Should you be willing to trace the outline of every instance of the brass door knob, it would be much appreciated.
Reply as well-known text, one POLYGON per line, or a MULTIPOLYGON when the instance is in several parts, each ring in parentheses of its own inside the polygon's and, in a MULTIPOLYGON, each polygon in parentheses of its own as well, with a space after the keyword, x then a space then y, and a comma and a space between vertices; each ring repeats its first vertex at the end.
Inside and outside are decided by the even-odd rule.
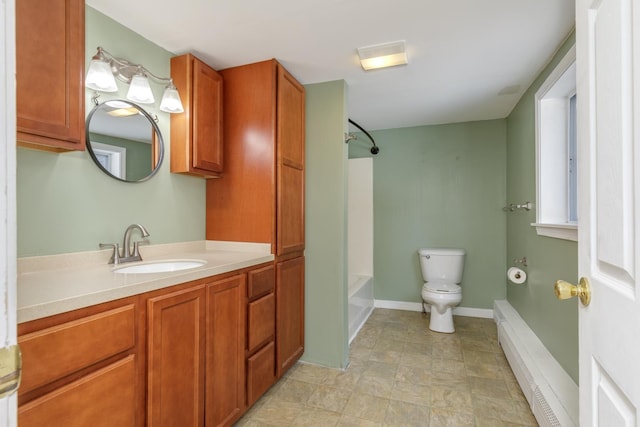
POLYGON ((591 298, 591 292, 588 279, 584 277, 581 277, 578 285, 574 285, 568 282, 561 280, 556 281, 554 288, 556 297, 561 300, 577 296, 584 306, 588 306, 591 298))

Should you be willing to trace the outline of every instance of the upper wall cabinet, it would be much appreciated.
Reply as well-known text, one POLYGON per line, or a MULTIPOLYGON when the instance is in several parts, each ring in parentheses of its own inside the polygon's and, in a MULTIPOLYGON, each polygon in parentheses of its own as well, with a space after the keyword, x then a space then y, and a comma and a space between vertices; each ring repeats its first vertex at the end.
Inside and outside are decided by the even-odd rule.
POLYGON ((85 9, 84 0, 16 0, 16 62, 17 84, 17 137, 18 145, 54 151, 85 150, 84 113, 84 69, 85 9))
POLYGON ((218 177, 223 169, 222 114, 222 77, 212 68, 191 54, 186 54, 171 59, 171 76, 181 96, 185 110, 183 114, 171 114, 171 172, 207 177, 218 177))

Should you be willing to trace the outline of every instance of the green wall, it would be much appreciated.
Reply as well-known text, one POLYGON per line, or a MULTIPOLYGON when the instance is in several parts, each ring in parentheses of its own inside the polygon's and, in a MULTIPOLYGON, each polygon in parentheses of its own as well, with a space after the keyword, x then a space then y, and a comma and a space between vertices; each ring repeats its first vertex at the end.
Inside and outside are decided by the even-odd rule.
MULTIPOLYGON (((18 257, 96 250, 99 242, 119 242, 128 224, 143 223, 151 234, 150 240, 153 244, 200 240, 205 239, 205 179, 169 174, 170 137, 169 132, 169 114, 159 111, 155 105, 143 106, 152 116, 157 115, 167 151, 160 171, 150 181, 133 184, 123 183, 109 177, 99 170, 86 151, 59 154, 19 148, 17 152, 17 175, 18 257)), ((170 76, 169 60, 173 55, 91 8, 86 7, 86 67, 96 51, 97 46, 101 46, 113 54, 143 64, 156 74, 162 76, 170 76)), ((127 86, 120 83, 120 95, 102 94, 101 101, 116 97, 125 98, 127 86)), ((157 101, 161 99, 163 86, 151 83, 157 101)), ((86 91, 86 114, 92 109, 91 91, 86 91)))
POLYGON ((346 86, 344 80, 306 85, 306 230, 306 237, 305 350, 302 360, 327 366, 342 368, 346 367, 348 356, 347 281, 347 146, 344 142, 344 134, 346 127, 346 86))
MULTIPOLYGON (((374 157, 373 175, 374 187, 374 270, 376 299, 406 302, 421 302, 422 275, 420 271, 417 250, 423 247, 460 247, 467 251, 463 281, 463 298, 460 307, 492 309, 494 300, 505 298, 506 217, 502 209, 506 202, 506 120, 485 121, 385 130, 370 132, 380 148, 379 154, 374 157)), ((366 138, 359 138, 356 144, 350 143, 350 157, 370 156, 366 138)))
MULTIPOLYGON (((577 263, 577 244, 570 241, 540 236, 530 224, 535 222, 535 209, 528 212, 522 211, 507 214, 507 262, 526 256, 528 261, 528 280, 526 286, 507 285, 507 299, 572 378, 578 383, 578 308, 576 299, 561 301, 556 300, 553 290, 553 285, 558 278, 574 282, 578 279, 577 263)), ((576 40, 573 34, 566 40, 552 60, 527 91, 507 119, 507 199, 509 203, 522 203, 526 201, 535 201, 536 195, 535 160, 535 93, 556 65, 576 40)))

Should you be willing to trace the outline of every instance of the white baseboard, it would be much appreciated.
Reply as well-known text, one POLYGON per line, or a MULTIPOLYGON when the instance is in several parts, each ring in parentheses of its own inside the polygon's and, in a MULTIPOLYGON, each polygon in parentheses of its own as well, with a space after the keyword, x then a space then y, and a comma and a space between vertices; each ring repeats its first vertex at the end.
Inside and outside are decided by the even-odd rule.
POLYGON ((416 311, 421 312, 422 308, 420 303, 412 302, 407 302, 384 300, 379 300, 375 299, 374 302, 374 307, 377 308, 390 309, 410 311, 416 311))
MULTIPOLYGON (((376 299, 374 303, 376 308, 393 309, 400 310, 421 312, 423 309, 423 304, 418 302, 408 302, 384 300, 378 300, 376 299)), ((452 310, 454 315, 470 317, 487 318, 494 318, 494 311, 491 309, 485 309, 469 307, 456 307, 452 310)), ((425 305, 426 312, 430 311, 430 305, 425 305)))
POLYGON ((578 387, 516 311, 505 299, 494 302, 495 319, 497 324, 499 341, 523 392, 528 401, 534 415, 541 426, 577 426, 579 422, 578 401, 578 387))

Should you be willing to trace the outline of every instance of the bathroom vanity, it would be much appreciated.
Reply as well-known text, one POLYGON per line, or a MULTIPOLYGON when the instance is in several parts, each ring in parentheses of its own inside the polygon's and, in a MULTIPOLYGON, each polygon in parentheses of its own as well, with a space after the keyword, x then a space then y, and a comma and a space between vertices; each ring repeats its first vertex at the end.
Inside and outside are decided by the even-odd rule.
POLYGON ((82 256, 92 258, 84 262, 62 255, 27 261, 19 275, 18 335, 23 355, 23 378, 19 393, 19 423, 24 426, 56 425, 75 426, 97 425, 140 426, 145 425, 216 426, 233 424, 276 380, 275 370, 276 302, 274 257, 260 245, 248 245, 249 250, 222 250, 211 242, 194 242, 160 255, 145 257, 145 261, 206 260, 204 265, 176 272, 122 274, 106 263, 107 251, 82 256), (102 259, 101 265, 91 262, 98 257, 102 259))

